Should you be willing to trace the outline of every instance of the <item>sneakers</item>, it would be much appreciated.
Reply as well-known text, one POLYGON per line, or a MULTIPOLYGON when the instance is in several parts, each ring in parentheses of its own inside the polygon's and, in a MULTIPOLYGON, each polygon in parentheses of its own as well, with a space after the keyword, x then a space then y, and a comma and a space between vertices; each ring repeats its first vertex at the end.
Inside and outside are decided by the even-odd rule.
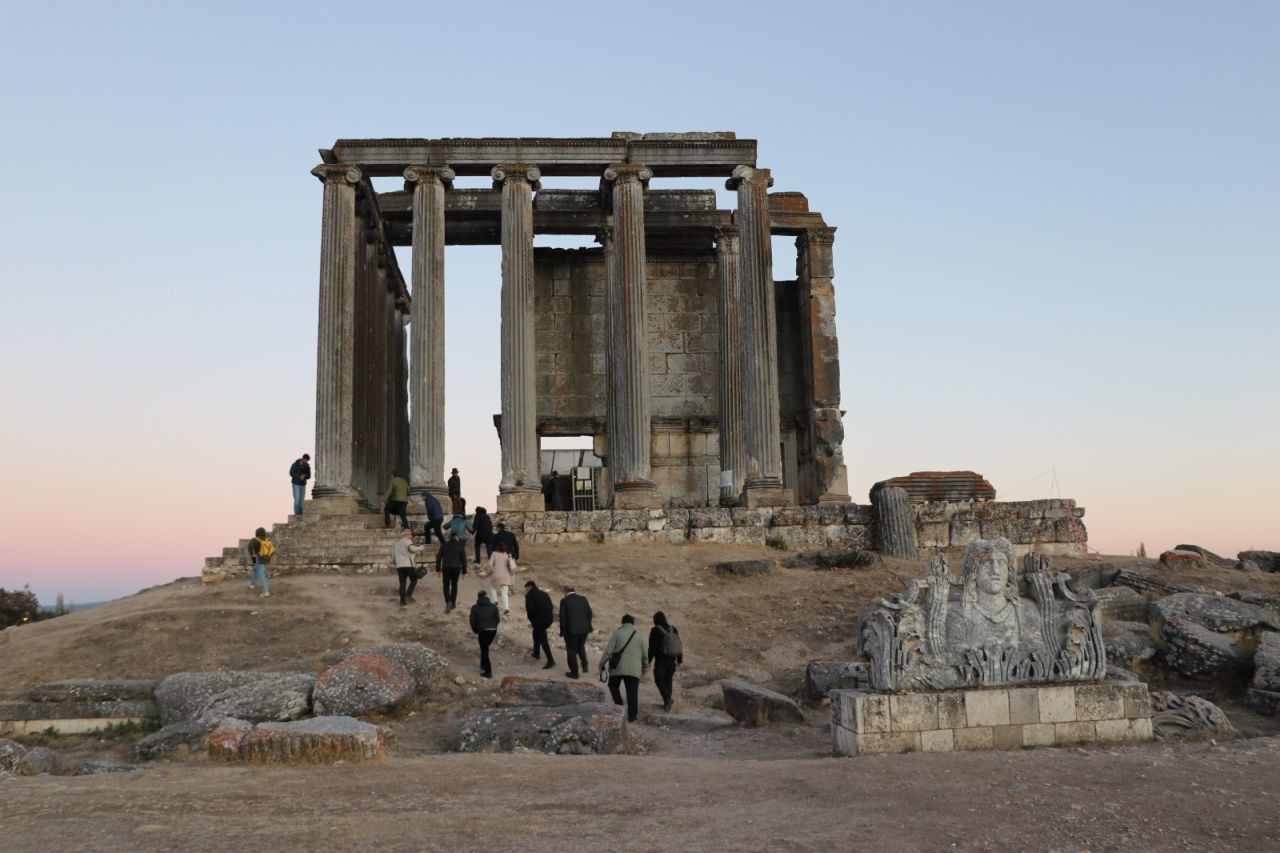
POLYGON ((254 583, 250 583, 249 582, 248 587, 250 590, 254 590, 256 587, 254 583))
POLYGON ((270 597, 268 592, 264 592, 259 596, 262 598, 270 597))

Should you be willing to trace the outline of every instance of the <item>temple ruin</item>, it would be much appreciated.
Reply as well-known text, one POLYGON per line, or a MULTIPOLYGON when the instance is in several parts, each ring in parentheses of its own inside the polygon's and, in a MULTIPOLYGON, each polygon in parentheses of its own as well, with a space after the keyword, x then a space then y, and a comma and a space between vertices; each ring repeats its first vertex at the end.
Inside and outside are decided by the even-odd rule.
POLYGON ((799 192, 769 192, 774 178, 757 164, 757 143, 730 133, 617 133, 599 138, 342 139, 326 150, 313 174, 323 182, 314 500, 321 511, 346 512, 360 499, 375 499, 394 467, 408 472, 414 493, 445 493, 444 447, 445 245, 501 245, 501 410, 495 417, 502 447, 498 512, 542 512, 538 440, 544 436, 590 436, 603 466, 599 508, 610 510, 849 503, 843 457, 832 255, 834 231, 799 192), (735 210, 718 209, 715 189, 658 189, 650 183, 668 178, 722 179, 737 195, 735 210), (795 280, 774 282, 771 238, 778 234, 796 239, 795 280), (599 246, 570 250, 533 247, 534 234, 591 235, 599 246), (556 189, 556 177, 599 177, 599 189, 556 189), (411 290, 392 249, 412 246, 411 290), (454 188, 457 176, 489 176, 493 188, 454 188), (404 177, 403 191, 377 192, 372 177, 404 177))

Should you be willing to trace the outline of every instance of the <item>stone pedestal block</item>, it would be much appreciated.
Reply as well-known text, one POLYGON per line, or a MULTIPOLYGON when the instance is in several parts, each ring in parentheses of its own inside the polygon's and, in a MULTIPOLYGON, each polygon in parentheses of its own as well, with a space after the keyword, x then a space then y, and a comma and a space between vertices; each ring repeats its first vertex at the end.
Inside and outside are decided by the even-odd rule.
POLYGON ((541 513, 545 511, 545 502, 541 492, 529 490, 513 490, 501 493, 497 496, 496 513, 541 513))
POLYGON ((620 485, 615 485, 613 507, 620 510, 660 508, 663 503, 663 497, 654 484, 631 484, 624 487, 620 485))
POLYGON ((744 505, 748 508, 776 507, 793 505, 795 501, 791 491, 769 484, 756 485, 748 483, 744 489, 744 505))

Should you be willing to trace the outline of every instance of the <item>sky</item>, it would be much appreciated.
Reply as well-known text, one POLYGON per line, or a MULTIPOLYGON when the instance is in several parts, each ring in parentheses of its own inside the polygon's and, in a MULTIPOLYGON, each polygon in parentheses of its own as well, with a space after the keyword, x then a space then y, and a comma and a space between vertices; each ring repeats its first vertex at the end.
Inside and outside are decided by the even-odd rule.
MULTIPOLYGON (((1279 501, 1280 133, 1280 6, 1273 3, 1104 2, 650 3, 429 4, 77 3, 0 1, 0 188, 0 588, 30 586, 42 600, 94 601, 199 573, 204 558, 289 514, 288 464, 313 445, 321 184, 308 172, 337 137, 606 136, 615 131, 731 130, 759 141, 759 166, 772 169, 776 191, 800 190, 837 230, 834 258, 850 493, 862 503, 874 481, 919 470, 976 469, 1005 498, 1074 497, 1086 510, 1091 545, 1104 553, 1155 552, 1189 541, 1230 556, 1242 548, 1280 549, 1279 501)), ((473 506, 496 492, 500 257, 497 247, 450 247, 447 251, 447 464, 460 467, 473 506)), ((793 278, 791 241, 774 241, 778 278, 793 278)))

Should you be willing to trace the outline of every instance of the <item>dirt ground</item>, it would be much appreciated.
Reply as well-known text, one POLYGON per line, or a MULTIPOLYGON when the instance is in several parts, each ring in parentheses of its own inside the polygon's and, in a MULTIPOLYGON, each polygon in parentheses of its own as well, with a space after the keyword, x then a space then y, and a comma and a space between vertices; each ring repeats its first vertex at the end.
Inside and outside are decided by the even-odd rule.
MULTIPOLYGON (((148 677, 201 669, 320 670, 350 647, 416 639, 449 657, 454 670, 424 700, 385 719, 398 733, 397 755, 385 764, 311 768, 224 767, 190 755, 109 777, 38 777, 0 781, 0 821, 5 849, 47 849, 51 838, 75 848, 214 849, 241 847, 352 849, 762 849, 1280 849, 1280 736, 1280 722, 1245 712, 1238 703, 1244 685, 1217 686, 1211 693, 1247 737, 1229 742, 831 759, 825 707, 812 707, 806 724, 742 730, 717 710, 719 678, 740 677, 794 694, 808 660, 853 657, 854 625, 873 597, 903 590, 923 564, 890 560, 851 573, 780 568, 769 576, 722 578, 709 567, 715 560, 781 556, 766 548, 687 543, 679 546, 547 545, 529 549, 517 587, 529 576, 551 590, 570 582, 593 603, 596 631, 588 645, 592 662, 625 611, 647 629, 653 610, 663 609, 680 629, 687 649, 674 714, 663 715, 651 679, 642 686, 637 756, 443 755, 461 715, 489 703, 503 674, 544 674, 528 656, 529 633, 518 594, 494 650, 495 681, 481 679, 465 612, 484 582, 470 573, 460 585, 460 610, 445 615, 435 575, 423 581, 410 608, 398 608, 393 576, 302 576, 273 579, 271 599, 260 599, 238 582, 207 586, 188 578, 88 611, 0 632, 0 695, 54 679, 148 677)), ((1147 559, 1115 558, 1108 561, 1192 587, 1280 594, 1280 575, 1168 572, 1147 559)), ((129 758, 135 734, 51 739, 50 745, 75 757, 129 758)), ((1057 559, 1054 567, 1072 571, 1092 561, 1057 559)))

